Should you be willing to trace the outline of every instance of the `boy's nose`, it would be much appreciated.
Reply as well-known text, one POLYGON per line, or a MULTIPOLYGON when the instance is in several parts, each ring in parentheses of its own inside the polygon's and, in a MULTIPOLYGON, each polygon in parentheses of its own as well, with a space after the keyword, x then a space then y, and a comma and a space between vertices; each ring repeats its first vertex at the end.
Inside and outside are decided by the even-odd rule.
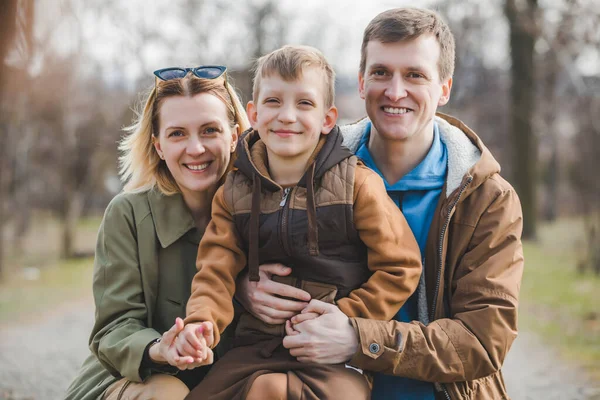
POLYGON ((278 115, 278 119, 282 122, 288 123, 295 122, 296 120, 296 114, 295 109, 291 106, 286 106, 281 108, 278 115))

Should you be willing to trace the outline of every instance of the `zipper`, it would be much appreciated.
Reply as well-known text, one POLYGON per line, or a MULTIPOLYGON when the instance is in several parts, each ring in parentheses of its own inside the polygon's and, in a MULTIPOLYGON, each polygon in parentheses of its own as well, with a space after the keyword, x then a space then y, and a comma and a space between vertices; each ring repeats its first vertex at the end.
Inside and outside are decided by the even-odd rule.
MULTIPOLYGON (((430 314, 430 322, 434 320, 439 290, 441 282, 441 274, 443 263, 443 257, 442 259, 444 237, 449 224, 451 213, 459 201, 466 187, 472 182, 473 178, 469 177, 461 187, 456 199, 449 208, 446 217, 440 236, 440 240, 438 250, 440 264, 439 265, 431 313, 430 314)), ((440 383, 435 383, 436 389, 443 394, 446 400, 452 400, 444 384, 440 383)))
POLYGON ((291 255, 291 252, 288 241, 288 230, 287 228, 289 216, 289 201, 290 196, 293 192, 293 188, 285 188, 284 191, 283 197, 280 203, 280 206, 283 206, 281 217, 281 234, 280 234, 283 250, 289 255, 291 255))

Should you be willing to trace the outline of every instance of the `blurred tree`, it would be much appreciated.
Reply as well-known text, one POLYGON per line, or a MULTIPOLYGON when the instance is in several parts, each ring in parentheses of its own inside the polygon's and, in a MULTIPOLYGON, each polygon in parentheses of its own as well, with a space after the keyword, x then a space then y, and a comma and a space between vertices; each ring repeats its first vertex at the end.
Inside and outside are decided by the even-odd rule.
POLYGON ((511 70, 512 81, 511 86, 511 127, 513 151, 513 181, 522 204, 524 221, 523 232, 523 238, 532 238, 536 237, 537 205, 536 187, 537 179, 537 162, 538 148, 536 135, 532 125, 535 108, 535 78, 536 66, 534 60, 536 41, 539 35, 538 18, 538 0, 505 0, 505 12, 510 26, 511 70))
POLYGON ((9 81, 15 80, 15 76, 11 73, 18 69, 8 66, 5 60, 11 51, 29 52, 32 36, 33 14, 34 7, 33 0, 6 0, 0 10, 0 130, 0 139, 3 143, 0 147, 0 280, 5 276, 4 253, 4 230, 7 219, 7 201, 10 183, 13 172, 14 155, 11 137, 9 133, 10 122, 7 116, 8 114, 4 108, 5 103, 9 101, 6 91, 9 81))

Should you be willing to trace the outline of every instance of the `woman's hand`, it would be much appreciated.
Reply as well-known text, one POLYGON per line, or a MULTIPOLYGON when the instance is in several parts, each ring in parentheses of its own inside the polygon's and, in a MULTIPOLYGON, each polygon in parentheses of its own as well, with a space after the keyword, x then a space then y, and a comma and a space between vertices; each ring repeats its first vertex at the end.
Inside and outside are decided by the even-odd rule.
POLYGON ((300 289, 285 284, 274 282, 271 278, 272 275, 284 276, 290 275, 291 269, 280 264, 266 264, 260 266, 259 270, 260 282, 254 282, 249 281, 247 274, 241 274, 237 282, 236 298, 246 310, 264 322, 271 324, 283 324, 307 306, 311 298, 309 293, 300 289), (292 298, 297 300, 284 299, 280 297, 292 298))

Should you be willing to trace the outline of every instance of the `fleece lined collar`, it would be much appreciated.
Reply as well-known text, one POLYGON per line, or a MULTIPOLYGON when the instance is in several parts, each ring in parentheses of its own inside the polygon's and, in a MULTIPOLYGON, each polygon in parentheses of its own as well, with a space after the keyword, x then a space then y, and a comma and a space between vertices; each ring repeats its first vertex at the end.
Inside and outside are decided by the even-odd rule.
MULTIPOLYGON (((500 171, 499 165, 474 132, 459 120, 438 112, 434 120, 439 125, 440 137, 448 151, 448 170, 446 192, 447 197, 459 187, 465 175, 473 175, 478 174, 481 179, 474 180, 471 185, 475 187, 488 177, 500 171)), ((371 122, 368 118, 364 118, 356 123, 340 127, 344 138, 344 145, 354 152, 358 149, 365 131, 371 122)))

